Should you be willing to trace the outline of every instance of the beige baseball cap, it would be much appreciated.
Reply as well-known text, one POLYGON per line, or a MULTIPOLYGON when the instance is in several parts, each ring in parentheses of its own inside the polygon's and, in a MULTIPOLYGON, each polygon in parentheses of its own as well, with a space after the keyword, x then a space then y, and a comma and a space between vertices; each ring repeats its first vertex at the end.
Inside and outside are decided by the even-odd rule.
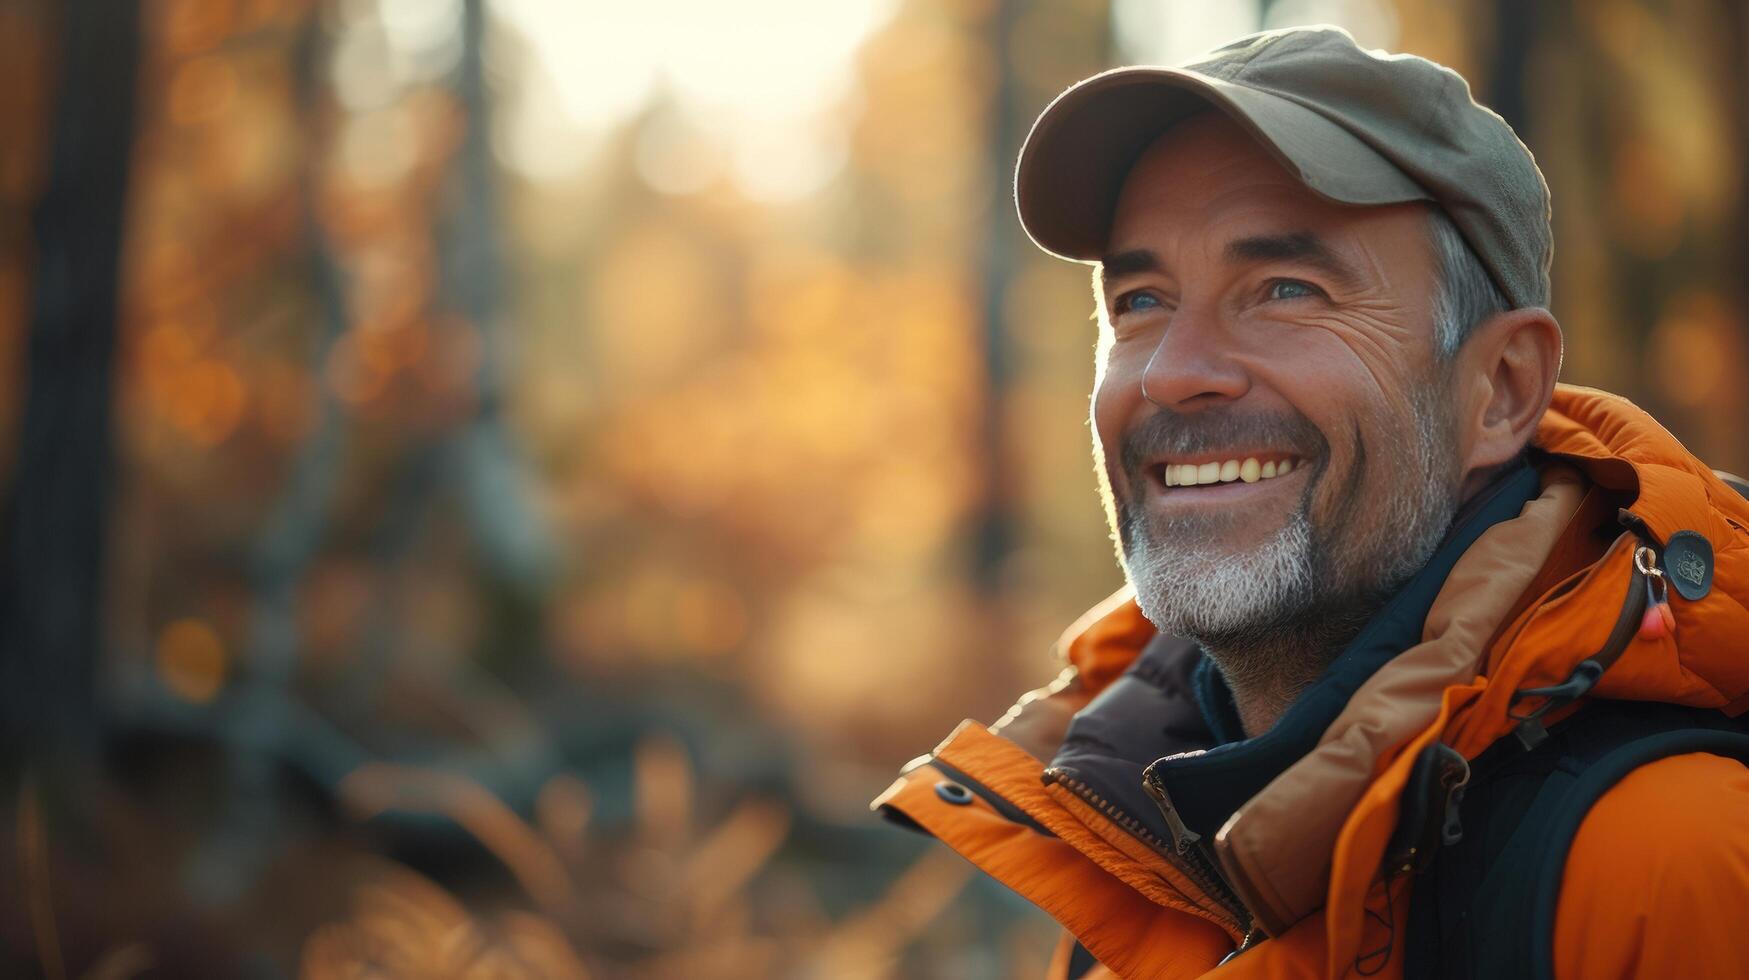
POLYGON ((1444 208, 1514 307, 1547 306, 1552 248, 1549 190, 1529 151, 1502 117, 1475 102, 1464 79, 1450 69, 1420 57, 1364 50, 1340 28, 1320 26, 1264 32, 1236 40, 1180 67, 1123 67, 1088 78, 1059 95, 1041 114, 1027 137, 1017 165, 1015 194, 1020 220, 1032 240, 1047 252, 1078 261, 1097 261, 1104 252, 1117 199, 1127 173, 1143 151, 1172 124, 1211 105, 1230 115, 1312 190, 1332 200, 1361 206, 1425 200, 1444 208))

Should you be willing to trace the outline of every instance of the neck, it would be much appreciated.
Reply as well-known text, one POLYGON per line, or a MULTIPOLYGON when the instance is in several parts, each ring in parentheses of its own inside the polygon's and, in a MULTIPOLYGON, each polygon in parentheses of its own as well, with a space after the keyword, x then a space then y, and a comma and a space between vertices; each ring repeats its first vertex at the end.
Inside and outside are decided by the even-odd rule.
POLYGON ((1303 691, 1310 687, 1331 659, 1330 654, 1316 655, 1304 650, 1288 651, 1265 655, 1255 648, 1237 651, 1205 647, 1207 654, 1218 668, 1232 693, 1241 724, 1247 737, 1254 737, 1268 731, 1303 691))
POLYGON ((1271 729, 1295 700, 1308 689, 1351 641, 1377 607, 1377 602, 1357 603, 1347 611, 1325 611, 1322 615, 1267 631, 1243 631, 1236 634, 1196 638, 1231 690, 1246 737, 1254 737, 1271 729))
POLYGON ((1295 670, 1257 670, 1250 662, 1235 670, 1235 662, 1245 662, 1250 656, 1233 657, 1211 648, 1208 657, 1215 662, 1233 695, 1233 704, 1238 710, 1238 721, 1245 726, 1245 737, 1252 740, 1273 728, 1301 692, 1311 687, 1325 663, 1294 663, 1295 670))

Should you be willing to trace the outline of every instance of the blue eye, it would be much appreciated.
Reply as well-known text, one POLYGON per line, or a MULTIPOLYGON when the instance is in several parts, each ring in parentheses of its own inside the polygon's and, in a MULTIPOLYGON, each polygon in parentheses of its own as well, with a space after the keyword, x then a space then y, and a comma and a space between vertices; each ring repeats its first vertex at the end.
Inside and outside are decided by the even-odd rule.
POLYGON ((1267 298, 1273 300, 1280 300, 1293 299, 1319 295, 1320 291, 1315 287, 1303 282, 1292 280, 1275 280, 1269 284, 1267 291, 1267 298))
POLYGON ((1118 314, 1161 308, 1164 306, 1157 296, 1149 292, 1143 291, 1135 291, 1119 296, 1114 303, 1114 312, 1118 314))

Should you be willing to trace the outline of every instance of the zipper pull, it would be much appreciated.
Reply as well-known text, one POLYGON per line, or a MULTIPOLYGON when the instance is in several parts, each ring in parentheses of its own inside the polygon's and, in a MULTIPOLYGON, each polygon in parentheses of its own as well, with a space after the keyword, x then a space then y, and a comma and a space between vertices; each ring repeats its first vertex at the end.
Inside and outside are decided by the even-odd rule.
POLYGON ((1154 764, 1150 764, 1145 770, 1143 776, 1143 788, 1156 803, 1159 810, 1166 821, 1174 839, 1174 844, 1179 854, 1183 854, 1201 839, 1201 835, 1186 826, 1171 801, 1160 778, 1154 769, 1154 764))
MULTIPOLYGON (((1543 703, 1527 714, 1508 709, 1508 718, 1516 723, 1515 734, 1527 751, 1533 749, 1548 737, 1547 727, 1539 720, 1549 712, 1584 697, 1636 637, 1656 641, 1675 630, 1675 618, 1668 602, 1668 583, 1662 569, 1658 567, 1658 553, 1650 544, 1641 542, 1632 551, 1633 575, 1645 589, 1640 599, 1635 599, 1631 580, 1618 620, 1598 652, 1577 664, 1565 682, 1552 686, 1522 689, 1512 692, 1511 705, 1530 697, 1544 697, 1543 703), (1635 602, 1642 603, 1637 630, 1632 610, 1635 602)), ((1619 518, 1630 530, 1618 538, 1618 544, 1632 534, 1645 542, 1654 541, 1642 519, 1623 509, 1619 518)))
POLYGON ((1668 583, 1663 570, 1657 566, 1657 556, 1651 547, 1642 545, 1635 550, 1634 557, 1635 568, 1642 575, 1647 595, 1647 603, 1637 634, 1640 639, 1656 640, 1675 632, 1675 617, 1668 600, 1668 583))

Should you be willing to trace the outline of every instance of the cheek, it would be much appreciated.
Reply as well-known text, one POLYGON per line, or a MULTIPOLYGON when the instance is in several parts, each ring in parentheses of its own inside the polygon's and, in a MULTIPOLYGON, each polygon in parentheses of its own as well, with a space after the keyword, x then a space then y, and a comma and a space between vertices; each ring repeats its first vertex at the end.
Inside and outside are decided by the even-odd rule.
POLYGON ((1399 407, 1368 386, 1360 385, 1338 390, 1333 384, 1309 411, 1317 413, 1308 415, 1327 443, 1325 465, 1310 502, 1310 513, 1319 523, 1348 535, 1374 525, 1378 511, 1370 509, 1400 493, 1403 486, 1420 482, 1414 448, 1418 439, 1412 407, 1399 407))
POLYGON ((1272 384, 1314 422, 1330 443, 1331 455, 1339 458, 1354 448, 1356 428, 1362 433, 1394 433, 1399 422, 1408 421, 1415 404, 1415 384, 1425 383, 1419 366, 1432 356, 1430 342, 1414 330, 1400 325, 1397 307, 1370 308, 1356 303, 1357 308, 1315 315, 1260 333, 1259 372, 1270 374, 1272 384))
POLYGON ((1090 415, 1094 437, 1101 448, 1109 469, 1117 468, 1117 455, 1123 433, 1127 427, 1141 412, 1144 401, 1141 396, 1138 370, 1121 358, 1113 359, 1108 357, 1100 362, 1090 406, 1090 415))
POLYGON ((1313 521, 1341 540, 1377 522, 1376 504, 1396 494, 1397 485, 1412 479, 1410 449, 1416 439, 1414 412, 1418 384, 1426 383, 1419 368, 1433 356, 1429 314, 1416 303, 1405 304, 1396 293, 1347 300, 1342 307, 1293 317, 1293 321, 1257 333, 1268 349, 1258 353, 1274 367, 1272 382, 1316 428, 1326 441, 1325 460, 1308 504, 1313 521))
POLYGON ((1367 471, 1377 470, 1370 459, 1384 402, 1369 373, 1361 369, 1347 347, 1331 343, 1328 335, 1308 339, 1304 333, 1294 338, 1285 337, 1274 348, 1267 364, 1259 363, 1252 368, 1260 387, 1274 391, 1289 409, 1307 421, 1323 440, 1316 485, 1311 489, 1310 515, 1321 524, 1341 516, 1354 494, 1369 477, 1367 471))
POLYGON ((1296 324, 1296 329, 1280 339, 1281 344, 1295 346, 1299 359, 1323 378, 1327 389, 1349 392, 1353 404, 1379 406, 1379 410, 1393 412, 1407 410, 1411 403, 1409 381, 1414 366, 1431 357, 1430 328, 1405 326, 1415 320, 1407 310, 1394 305, 1355 304, 1348 309, 1306 319, 1296 324))

